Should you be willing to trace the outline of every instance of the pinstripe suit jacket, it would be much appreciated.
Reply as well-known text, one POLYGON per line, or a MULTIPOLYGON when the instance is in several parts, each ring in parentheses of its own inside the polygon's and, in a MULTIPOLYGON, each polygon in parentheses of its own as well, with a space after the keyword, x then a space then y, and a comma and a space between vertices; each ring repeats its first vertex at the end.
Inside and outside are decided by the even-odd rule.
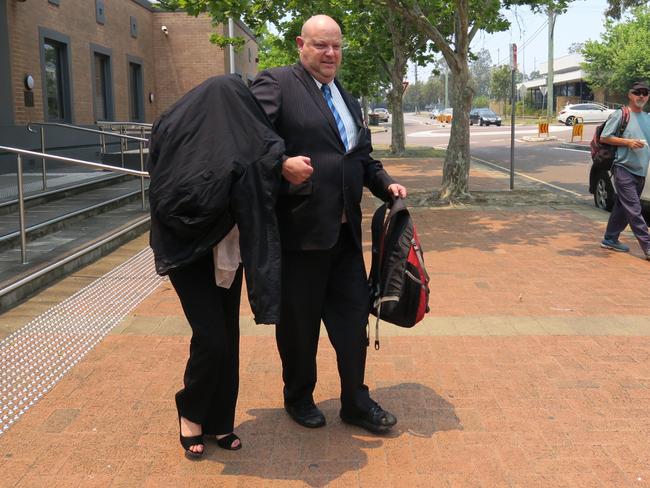
POLYGON ((335 81, 349 110, 354 118, 359 134, 357 145, 346 152, 338 132, 334 118, 322 94, 311 76, 299 62, 295 65, 270 69, 260 73, 251 86, 253 93, 265 110, 277 132, 285 141, 287 157, 303 155, 310 157, 314 172, 308 181, 299 185, 291 185, 284 179, 276 209, 281 236, 282 246, 285 250, 322 250, 332 248, 337 241, 344 208, 358 248, 361 249, 361 212, 360 203, 364 186, 368 187, 374 195, 384 200, 390 199, 387 188, 393 181, 383 168, 381 163, 370 156, 372 150, 370 132, 362 123, 360 104, 335 81))

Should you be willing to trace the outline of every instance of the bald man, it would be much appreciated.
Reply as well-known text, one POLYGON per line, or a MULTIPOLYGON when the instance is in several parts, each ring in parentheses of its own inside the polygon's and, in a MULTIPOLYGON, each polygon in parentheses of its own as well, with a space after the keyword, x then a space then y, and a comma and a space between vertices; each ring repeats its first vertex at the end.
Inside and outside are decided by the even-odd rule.
POLYGON ((316 357, 321 319, 336 353, 341 389, 341 420, 376 433, 388 432, 397 419, 371 399, 364 378, 368 339, 366 329, 369 310, 369 294, 361 244, 361 199, 364 185, 385 202, 394 197, 406 197, 406 189, 392 180, 379 161, 373 159, 370 132, 363 124, 360 105, 335 79, 342 60, 342 35, 339 25, 329 16, 317 15, 306 21, 296 41, 300 60, 299 64, 266 70, 260 73, 251 87, 281 137, 285 140, 286 150, 282 166, 282 190, 276 209, 282 240, 282 303, 280 323, 276 327, 276 338, 283 368, 285 410, 298 424, 312 428, 324 426, 327 420, 314 403, 313 394, 317 380, 316 357))

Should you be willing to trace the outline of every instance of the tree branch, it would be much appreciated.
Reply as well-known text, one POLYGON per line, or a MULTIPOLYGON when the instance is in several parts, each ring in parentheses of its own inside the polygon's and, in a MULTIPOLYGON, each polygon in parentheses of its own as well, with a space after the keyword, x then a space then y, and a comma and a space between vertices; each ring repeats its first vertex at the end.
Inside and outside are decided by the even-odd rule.
POLYGON ((470 31, 468 35, 468 41, 471 45, 471 43, 473 39, 480 29, 479 25, 475 22, 472 26, 470 31))
POLYGON ((385 70, 387 75, 388 75, 389 79, 391 78, 391 71, 387 61, 384 58, 381 54, 379 54, 377 55, 380 62, 381 67, 385 70))
POLYGON ((458 67, 458 61, 455 54, 444 37, 440 32, 429 20, 422 11, 420 5, 416 1, 411 10, 401 4, 400 0, 385 0, 388 7, 393 10, 398 12, 412 24, 416 26, 431 39, 438 48, 447 62, 448 66, 458 67))

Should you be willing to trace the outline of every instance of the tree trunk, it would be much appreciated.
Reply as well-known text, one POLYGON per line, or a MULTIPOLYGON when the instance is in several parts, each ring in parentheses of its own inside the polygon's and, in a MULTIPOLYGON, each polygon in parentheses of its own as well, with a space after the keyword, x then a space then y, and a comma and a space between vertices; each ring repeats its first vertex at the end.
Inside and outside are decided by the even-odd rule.
POLYGON ((402 156, 405 152, 405 133, 404 124, 403 105, 402 105, 404 89, 400 77, 399 85, 396 85, 394 81, 388 96, 392 112, 391 127, 391 142, 390 153, 402 156))
POLYGON ((405 132, 404 125, 403 108, 402 104, 404 91, 403 80, 406 74, 408 58, 404 51, 405 39, 405 34, 402 24, 395 18, 395 14, 391 11, 389 14, 389 20, 387 24, 392 41, 393 60, 390 66, 387 70, 391 81, 391 87, 388 97, 392 112, 391 129, 391 142, 390 153, 402 156, 405 152, 405 132))
POLYGON ((368 110, 368 100, 366 96, 362 96, 361 100, 362 110, 362 114, 365 125, 368 126, 369 121, 368 110))
POLYGON ((450 81, 452 107, 454 111, 449 142, 443 168, 443 177, 440 195, 441 200, 449 201, 464 200, 470 197, 468 183, 470 163, 469 124, 469 113, 473 96, 473 90, 470 83, 470 75, 467 63, 456 65, 461 69, 452 69, 450 81))

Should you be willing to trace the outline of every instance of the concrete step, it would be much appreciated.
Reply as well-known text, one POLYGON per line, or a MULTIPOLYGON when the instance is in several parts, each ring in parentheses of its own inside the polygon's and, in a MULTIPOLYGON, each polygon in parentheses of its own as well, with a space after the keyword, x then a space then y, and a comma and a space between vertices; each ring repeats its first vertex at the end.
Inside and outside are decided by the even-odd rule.
MULTIPOLYGON (((25 210, 26 230, 26 235, 28 242, 40 237, 64 228, 74 221, 82 221, 93 216, 121 206, 129 202, 139 201, 141 206, 141 182, 138 178, 128 177, 128 179, 112 180, 113 184, 96 187, 91 185, 86 192, 75 192, 69 196, 63 195, 54 200, 32 205, 25 210)), ((20 241, 18 209, 14 206, 13 210, 0 216, 0 250, 18 246, 20 241)), ((145 189, 149 182, 145 181, 145 189)))
MULTIPOLYGON (((31 183, 25 185, 25 209, 85 192, 94 189, 108 186, 134 178, 128 175, 122 175, 100 171, 93 172, 74 173, 49 180, 47 188, 43 191, 41 175, 26 174, 25 179, 31 183)), ((0 195, 5 195, 4 199, 0 198, 0 215, 6 215, 18 211, 18 204, 15 174, 0 176, 0 195)))
POLYGON ((0 313, 22 301, 41 289, 112 251, 124 243, 140 235, 149 229, 149 212, 142 210, 141 204, 138 200, 87 218, 69 222, 66 227, 49 233, 27 243, 26 257, 27 263, 23 265, 20 248, 16 247, 0 251, 0 313))
MULTIPOLYGON (((15 200, 8 199, 0 203, 0 312, 15 305, 51 283, 101 257, 127 241, 147 231, 149 227, 149 217, 148 202, 145 194, 145 206, 143 210, 140 178, 126 175, 115 176, 107 173, 93 178, 64 178, 69 184, 45 192, 34 191, 26 200, 25 216, 27 227, 26 263, 23 263, 20 241, 18 206, 15 200)), ((145 189, 150 181, 145 180, 145 189)))

